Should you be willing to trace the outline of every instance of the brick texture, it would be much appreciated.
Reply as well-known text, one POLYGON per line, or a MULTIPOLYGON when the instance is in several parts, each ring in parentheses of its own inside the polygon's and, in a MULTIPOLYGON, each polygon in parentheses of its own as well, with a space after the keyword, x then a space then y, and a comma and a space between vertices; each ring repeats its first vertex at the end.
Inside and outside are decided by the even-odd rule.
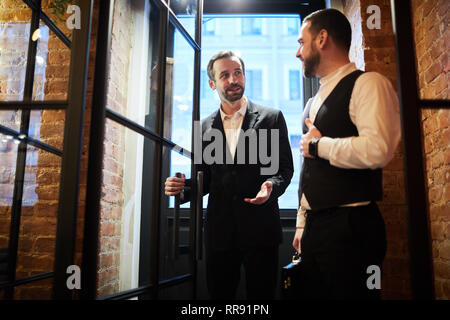
MULTIPOLYGON (((20 234, 16 278, 53 270, 60 171, 60 158, 44 151, 31 149, 28 153, 24 198, 20 234)), ((98 262, 98 296, 114 293, 119 290, 119 275, 120 257, 122 189, 124 150, 124 128, 108 120, 106 127, 102 191, 98 262)), ((0 32, 9 32, 7 38, 2 37, 2 53, 0 57, 0 100, 21 100, 23 96, 23 83, 31 12, 22 1, 0 0, 0 32)), ((36 68, 35 85, 32 97, 37 100, 63 100, 67 98, 67 93, 70 64, 70 50, 53 34, 44 25, 40 26, 43 35, 38 44, 38 55, 44 59, 36 68)), ((120 112, 126 109, 127 93, 128 65, 132 38, 130 34, 133 21, 129 1, 116 1, 112 37, 110 74, 107 103, 109 108, 120 112)), ((90 116, 93 86, 98 8, 98 2, 94 8, 87 93, 81 168, 79 206, 75 259, 75 264, 81 265, 82 244, 88 157, 90 116)), ((2 163, 0 174, 1 193, 0 198, 0 247, 7 247, 9 240, 9 229, 17 147, 11 140, 0 148, 2 163)), ((30 129, 30 135, 62 150, 65 115, 64 111, 33 111, 30 129)), ((51 299, 51 281, 43 281, 16 288, 14 294, 16 299, 51 299)), ((18 131, 20 124, 20 112, 0 112, 0 122, 18 131)), ((66 29, 64 21, 59 21, 52 15, 48 5, 49 1, 44 0, 42 4, 45 12, 52 18, 60 29, 71 39, 71 31, 66 29)))
MULTIPOLYGON (((424 147, 424 160, 426 171, 426 183, 428 194, 428 210, 429 214, 435 285, 435 295, 437 299, 450 300, 450 148, 450 110, 440 109, 423 109, 422 114, 422 140, 424 147)), ((450 35, 448 27, 450 2, 443 0, 429 0, 421 1, 413 0, 412 5, 416 58, 417 77, 420 97, 424 99, 449 99, 450 95, 449 76, 450 67, 448 58, 450 35)))
MULTIPOLYGON (((103 164, 102 194, 100 216, 101 214, 99 241, 99 255, 97 289, 97 295, 102 296, 114 293, 120 290, 119 276, 120 272, 120 250, 122 223, 122 208, 124 200, 122 189, 124 175, 125 131, 124 127, 107 119, 105 127, 105 134, 103 164)), ((109 84, 107 94, 107 107, 124 115, 127 107, 128 83, 128 72, 132 46, 134 18, 129 2, 125 0, 115 1, 112 33, 111 52, 111 61, 109 73, 109 84)))
MULTIPOLYGON (((16 279, 40 273, 53 271, 61 162, 61 158, 45 151, 28 146, 23 196, 16 273, 16 279)), ((0 0, 0 51, 0 100, 23 100, 24 84, 29 34, 35 31, 30 29, 31 11, 22 0, 0 0)), ((70 62, 70 50, 41 22, 40 26, 41 36, 37 43, 37 53, 33 92, 33 100, 66 100, 67 96, 70 62)), ((0 173, 0 248, 6 248, 9 242, 9 230, 17 151, 17 147, 12 140, 0 146, 0 156, 1 160, 0 173)), ((65 111, 31 111, 29 135, 59 149, 63 148, 63 136, 65 121, 65 111)), ((50 279, 16 287, 14 291, 14 299, 50 299, 52 281, 50 279)), ((0 115, 1 124, 18 131, 20 126, 20 112, 2 111, 0 115)), ((48 6, 49 0, 43 0, 42 5, 43 9, 62 31, 71 39, 71 31, 66 28, 65 21, 57 20, 48 6)))
POLYGON ((449 85, 450 75, 450 62, 448 58, 448 53, 450 50, 450 31, 448 27, 449 19, 449 9, 450 3, 445 0, 429 0, 421 1, 413 0, 412 5, 415 45, 417 62, 419 94, 422 99, 449 99, 450 95, 450 89, 449 85))
MULTIPOLYGON (((53 270, 56 226, 56 211, 59 188, 60 158, 49 153, 29 146, 27 152, 22 207, 17 258, 16 279, 53 270)), ((0 31, 1 35, 0 76, 0 100, 22 100, 24 92, 24 83, 29 34, 35 30, 30 30, 31 10, 21 1, 5 1, 0 1, 0 31)), ((0 147, 1 166, 0 171, 1 179, 0 184, 0 222, 2 226, 0 233, 0 247, 5 248, 9 243, 9 231, 17 152, 17 145, 11 140, 0 147)), ((37 54, 38 58, 35 71, 35 85, 33 89, 33 99, 40 100, 51 96, 52 92, 63 89, 58 85, 54 85, 53 77, 46 71, 50 49, 48 49, 48 29, 41 24, 42 37, 38 42, 37 54)), ((44 112, 33 111, 31 114, 29 135, 55 146, 61 149, 61 135, 59 131, 64 122, 64 118, 60 122, 53 121, 52 115, 56 111, 44 112)), ((15 299, 49 299, 51 295, 51 281, 40 281, 32 284, 15 287, 14 294, 15 299)), ((21 112, 0 112, 0 118, 1 124, 19 131, 21 112)), ((68 80, 68 74, 63 74, 58 77, 58 84, 64 79, 68 80)))
MULTIPOLYGON (((378 203, 386 225, 387 241, 387 254, 383 265, 382 288, 382 298, 387 300, 392 299, 407 299, 411 297, 407 232, 407 209, 404 180, 403 153, 400 143, 391 162, 383 169, 383 201, 378 203)), ((344 12, 352 26, 352 46, 350 50, 350 59, 362 70, 379 72, 388 78, 396 90, 397 82, 395 52, 395 48, 391 18, 390 1, 382 0, 346 0, 344 4, 344 12), (369 29, 367 22, 373 12, 367 14, 367 8, 372 5, 377 5, 380 9, 380 29, 369 29)))

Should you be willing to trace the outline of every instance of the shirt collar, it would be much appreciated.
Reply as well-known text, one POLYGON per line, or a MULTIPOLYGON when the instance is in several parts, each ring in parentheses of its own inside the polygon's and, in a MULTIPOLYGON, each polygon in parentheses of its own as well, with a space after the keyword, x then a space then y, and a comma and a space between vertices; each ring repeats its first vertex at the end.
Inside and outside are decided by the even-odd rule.
POLYGON ((339 68, 326 76, 321 78, 320 81, 321 86, 331 82, 333 82, 333 80, 339 80, 341 79, 348 74, 356 70, 356 68, 355 63, 351 62, 339 68))
POLYGON ((241 107, 237 112, 232 115, 234 116, 231 117, 223 112, 222 107, 219 108, 222 121, 226 118, 235 118, 239 116, 240 115, 244 117, 246 112, 248 104, 248 100, 244 97, 244 101, 241 107))

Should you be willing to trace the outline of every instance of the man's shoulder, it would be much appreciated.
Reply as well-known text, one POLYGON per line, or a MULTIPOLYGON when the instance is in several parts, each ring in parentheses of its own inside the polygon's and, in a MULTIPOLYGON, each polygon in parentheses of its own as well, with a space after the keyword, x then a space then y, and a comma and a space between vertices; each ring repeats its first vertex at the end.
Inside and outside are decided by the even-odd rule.
POLYGON ((363 96, 368 97, 380 94, 382 92, 392 95, 396 95, 396 91, 393 86, 391 80, 382 74, 378 72, 373 71, 369 71, 364 73, 355 81, 355 88, 354 92, 356 92, 363 96))
POLYGON ((377 84, 375 83, 384 84, 391 84, 390 80, 387 77, 380 73, 375 71, 366 71, 358 78, 356 83, 363 84, 372 83, 377 84))
POLYGON ((212 122, 217 115, 219 111, 217 110, 216 110, 213 112, 205 118, 204 118, 200 120, 202 127, 212 122))

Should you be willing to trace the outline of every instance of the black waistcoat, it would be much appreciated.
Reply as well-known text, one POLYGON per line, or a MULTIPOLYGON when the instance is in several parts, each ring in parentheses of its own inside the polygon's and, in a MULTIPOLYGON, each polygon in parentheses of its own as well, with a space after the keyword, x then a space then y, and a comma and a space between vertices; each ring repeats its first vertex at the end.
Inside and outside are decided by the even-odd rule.
MULTIPOLYGON (((382 169, 345 169, 332 166, 328 160, 304 158, 300 179, 299 200, 303 192, 313 210, 323 209, 353 203, 367 201, 377 201, 382 199, 382 169)), ((352 122, 349 113, 349 105, 351 96, 356 79, 364 72, 357 70, 342 78, 320 108, 315 119, 314 124, 324 137, 339 138, 358 136, 357 128, 352 122)), ((303 120, 303 133, 308 133, 308 128, 303 120)), ((309 117, 311 103, 305 113, 305 119, 309 117)))

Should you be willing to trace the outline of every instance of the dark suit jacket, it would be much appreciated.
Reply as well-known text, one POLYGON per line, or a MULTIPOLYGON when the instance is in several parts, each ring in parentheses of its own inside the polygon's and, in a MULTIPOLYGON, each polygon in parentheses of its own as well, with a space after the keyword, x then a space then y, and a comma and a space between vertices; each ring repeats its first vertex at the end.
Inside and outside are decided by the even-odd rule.
MULTIPOLYGON (((257 105, 248 100, 248 105, 241 129, 245 132, 250 128, 255 129, 258 142, 262 139, 259 129, 267 129, 268 152, 262 152, 272 157, 279 156, 279 164, 278 171, 272 175, 261 175, 261 168, 270 166, 270 164, 263 165, 259 155, 256 164, 249 164, 249 139, 245 137, 245 149, 246 159, 245 164, 237 164, 237 149, 234 164, 226 164, 225 152, 229 153, 219 109, 201 122, 203 135, 213 128, 220 130, 223 137, 224 151, 223 164, 214 163, 209 165, 202 162, 197 169, 204 172, 204 195, 209 193, 207 212, 205 222, 205 245, 206 249, 218 250, 239 247, 273 246, 278 244, 283 240, 279 215, 278 197, 283 194, 290 182, 293 174, 293 162, 286 124, 281 111, 257 105), (260 190, 262 183, 268 180, 272 181, 273 187, 271 195, 268 201, 261 205, 256 205, 245 202, 243 198, 254 198, 260 190), (271 155, 270 139, 271 135, 269 129, 279 129, 279 141, 273 142, 279 145, 279 154, 271 155)), ((186 179, 185 200, 190 199, 190 180, 186 179)), ((202 141, 202 151, 208 145, 211 141, 202 141)), ((240 144, 243 140, 242 134, 239 139, 240 144)))

